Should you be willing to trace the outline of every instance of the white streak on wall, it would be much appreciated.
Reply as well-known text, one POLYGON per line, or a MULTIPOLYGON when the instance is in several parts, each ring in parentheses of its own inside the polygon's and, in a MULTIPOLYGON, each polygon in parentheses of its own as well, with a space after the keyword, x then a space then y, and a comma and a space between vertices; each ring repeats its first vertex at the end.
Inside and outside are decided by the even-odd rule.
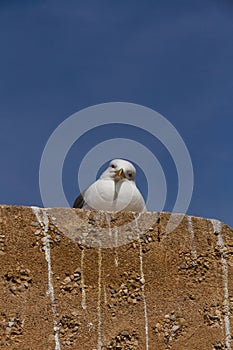
POLYGON ((47 262, 48 268, 48 289, 47 294, 51 296, 51 300, 53 316, 54 330, 55 346, 55 350, 60 350, 59 333, 59 327, 57 322, 56 317, 57 312, 56 311, 55 300, 53 283, 52 276, 53 274, 51 265, 50 246, 50 236, 48 233, 48 229, 49 221, 46 210, 36 207, 31 207, 42 229, 43 229, 44 235, 45 240, 43 241, 43 245, 45 253, 45 257, 47 262))
POLYGON ((108 300, 107 295, 106 288, 104 285, 104 303, 107 304, 108 304, 108 300))
POLYGON ((211 219, 211 224, 212 222, 214 232, 218 234, 218 245, 220 249, 221 253, 222 267, 223 275, 223 279, 224 301, 224 311, 225 333, 225 342, 226 348, 227 350, 231 350, 231 343, 230 345, 231 340, 230 319, 230 307, 229 302, 228 281, 228 266, 226 254, 227 250, 224 244, 224 242, 222 236, 222 224, 219 220, 211 219))
POLYGON ((112 231, 111 224, 111 217, 109 213, 107 212, 105 212, 105 217, 108 225, 109 237, 112 239, 110 240, 115 240, 112 243, 112 247, 113 245, 114 249, 115 259, 114 257, 115 266, 118 267, 118 230, 116 226, 115 225, 112 231))
POLYGON ((118 229, 115 225, 114 230, 114 242, 115 250, 114 248, 115 253, 115 257, 114 262, 115 260, 115 266, 118 267, 119 258, 118 257, 118 229))
POLYGON ((146 345, 146 350, 150 349, 149 348, 149 344, 148 325, 147 306, 145 294, 145 279, 143 269, 143 261, 142 250, 142 246, 140 238, 140 231, 138 223, 138 218, 136 214, 135 215, 135 220, 136 230, 138 237, 139 248, 140 266, 140 273, 141 277, 140 281, 142 285, 141 290, 142 288, 142 292, 144 307, 144 311, 145 327, 146 345))
POLYGON ((101 247, 99 247, 98 252, 98 302, 97 306, 98 320, 98 336, 97 349, 100 350, 102 349, 101 332, 101 288, 102 270, 102 252, 101 247))
POLYGON ((109 213, 107 212, 105 212, 105 216, 108 226, 109 236, 112 237, 111 222, 111 217, 109 213))
POLYGON ((81 252, 81 286, 82 296, 82 300, 81 305, 84 310, 86 309, 86 293, 85 289, 84 274, 84 261, 85 253, 85 249, 84 246, 81 252))
POLYGON ((192 222, 192 218, 191 216, 187 216, 188 224, 188 228, 190 235, 190 248, 191 254, 194 259, 197 259, 197 255, 196 251, 195 240, 194 231, 192 222))

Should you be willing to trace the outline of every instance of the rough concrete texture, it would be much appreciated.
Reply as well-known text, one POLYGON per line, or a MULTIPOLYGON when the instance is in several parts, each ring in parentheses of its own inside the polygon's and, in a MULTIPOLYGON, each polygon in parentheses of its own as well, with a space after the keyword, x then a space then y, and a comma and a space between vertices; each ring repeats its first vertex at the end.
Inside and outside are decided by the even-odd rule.
POLYGON ((233 295, 233 230, 220 222, 201 218, 174 216, 175 221, 182 219, 178 227, 169 233, 165 232, 171 213, 143 213, 139 217, 133 213, 114 213, 92 212, 75 209, 44 209, 7 206, 1 205, 0 222, 0 348, 12 350, 72 349, 105 350, 109 349, 202 350, 212 350, 232 349, 231 334, 233 295))

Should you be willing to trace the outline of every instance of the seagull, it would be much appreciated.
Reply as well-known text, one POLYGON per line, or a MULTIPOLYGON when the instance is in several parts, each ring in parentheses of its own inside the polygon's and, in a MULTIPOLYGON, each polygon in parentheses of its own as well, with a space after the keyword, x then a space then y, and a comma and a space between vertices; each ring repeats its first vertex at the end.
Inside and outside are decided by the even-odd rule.
POLYGON ((115 159, 110 162, 108 167, 102 174, 98 180, 91 185, 78 196, 73 204, 73 208, 92 209, 107 211, 130 211, 141 212, 146 211, 146 206, 143 198, 135 183, 136 169, 131 162, 121 159, 115 159))

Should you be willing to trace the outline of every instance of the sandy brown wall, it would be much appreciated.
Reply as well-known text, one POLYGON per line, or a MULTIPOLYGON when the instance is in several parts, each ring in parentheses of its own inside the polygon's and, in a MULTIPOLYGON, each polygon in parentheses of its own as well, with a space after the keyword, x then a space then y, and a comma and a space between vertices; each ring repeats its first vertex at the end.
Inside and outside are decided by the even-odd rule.
POLYGON ((170 217, 170 213, 144 213, 138 217, 132 213, 118 213, 110 215, 99 212, 93 212, 71 209, 44 209, 25 207, 0 206, 0 349, 36 350, 49 349, 86 349, 90 350, 111 349, 195 350, 232 349, 231 337, 233 294, 233 230, 220 222, 201 218, 174 216, 174 222, 181 220, 178 227, 171 232, 167 232, 167 224, 170 217))

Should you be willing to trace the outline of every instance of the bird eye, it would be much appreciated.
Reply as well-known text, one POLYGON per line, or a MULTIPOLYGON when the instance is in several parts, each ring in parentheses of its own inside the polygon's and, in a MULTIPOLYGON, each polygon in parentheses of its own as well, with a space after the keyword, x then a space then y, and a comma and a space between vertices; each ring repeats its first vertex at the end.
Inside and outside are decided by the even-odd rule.
POLYGON ((132 177, 132 173, 128 173, 128 176, 131 177, 132 177))
POLYGON ((117 167, 113 164, 109 165, 112 167, 110 168, 114 168, 117 167))

